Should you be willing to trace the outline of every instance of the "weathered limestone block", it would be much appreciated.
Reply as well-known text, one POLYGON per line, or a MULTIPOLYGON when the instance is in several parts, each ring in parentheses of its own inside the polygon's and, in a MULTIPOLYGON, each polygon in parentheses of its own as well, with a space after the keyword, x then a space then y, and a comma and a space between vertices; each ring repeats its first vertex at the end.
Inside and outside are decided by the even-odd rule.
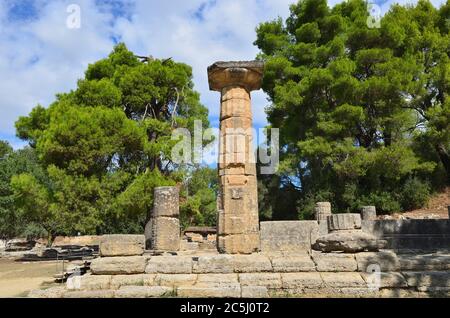
POLYGON ((413 287, 450 287, 450 272, 402 272, 406 279, 408 286, 413 287))
POLYGON ((251 254, 259 251, 259 233, 248 233, 246 234, 238 234, 223 236, 218 236, 217 246, 219 251, 222 253, 235 254, 251 254), (255 243, 255 242, 257 242, 258 248, 255 243))
POLYGON ((56 287, 52 287, 44 290, 38 289, 40 290, 33 290, 28 294, 28 298, 62 298, 64 293, 66 292, 66 290, 64 286, 58 286, 56 287))
POLYGON ((419 297, 419 293, 417 291, 409 289, 393 288, 395 289, 387 288, 383 288, 385 289, 381 289, 378 293, 379 298, 417 298, 419 297))
POLYGON ((162 286, 177 287, 186 286, 190 286, 194 285, 197 281, 197 274, 157 274, 155 281, 158 285, 162 286))
POLYGON ((80 289, 83 290, 105 290, 110 289, 111 285, 112 276, 110 275, 95 275, 87 274, 82 276, 81 277, 80 289))
POLYGON ((412 271, 437 271, 444 270, 442 271, 450 270, 450 255, 411 255, 405 254, 407 255, 397 255, 400 263, 401 270, 412 271))
POLYGON ((112 290, 89 290, 87 291, 70 291, 66 292, 63 294, 63 298, 82 298, 97 299, 110 298, 114 298, 114 291, 112 290))
MULTIPOLYGON (((128 286, 132 285, 139 286, 143 286, 144 284, 144 274, 137 274, 133 275, 112 275, 110 285, 111 289, 118 289, 123 286, 128 286)), ((102 276, 97 276, 100 277, 102 276)))
POLYGON ((189 242, 186 240, 181 240, 180 243, 180 251, 195 251, 199 250, 199 243, 197 242, 189 242))
POLYGON ((178 187, 156 187, 154 190, 154 204, 152 218, 162 217, 171 217, 178 218, 179 214, 179 191, 178 187))
POLYGON ((374 206, 363 206, 361 209, 361 214, 362 220, 367 221, 371 221, 376 220, 377 215, 376 212, 376 207, 374 206))
POLYGON ((287 289, 292 289, 296 290, 301 289, 313 289, 322 288, 325 286, 321 274, 316 272, 306 272, 302 273, 281 273, 282 284, 282 288, 287 289))
POLYGON ((109 275, 132 274, 144 274, 146 266, 147 258, 143 256, 130 256, 128 257, 109 257, 99 258, 92 260, 90 268, 92 273, 96 275, 109 275))
POLYGON ((180 248, 180 225, 178 217, 179 217, 179 191, 178 187, 158 187, 154 189, 154 204, 149 222, 147 223, 145 232, 146 234, 147 248, 155 250, 166 251, 178 251, 180 248))
POLYGON ((71 237, 65 236, 58 236, 53 240, 52 247, 57 247, 74 245, 81 246, 97 246, 100 244, 101 236, 75 236, 71 237))
POLYGON ((263 62, 251 61, 253 62, 218 62, 208 67, 208 76, 210 89, 221 92, 221 104, 219 152, 220 193, 218 203, 218 229, 217 248, 221 253, 234 254, 251 254, 260 250, 256 172, 256 162, 253 149, 252 117, 250 92, 261 87, 263 67, 263 62))
POLYGON ((154 286, 156 283, 156 275, 154 274, 143 274, 143 285, 146 286, 154 286))
POLYGON ((233 258, 234 267, 234 271, 238 273, 251 272, 267 272, 272 270, 272 266, 271 262, 267 256, 261 255, 257 255, 254 254, 250 255, 234 255, 233 258))
POLYGON ((203 241, 205 242, 199 244, 199 250, 202 251, 208 250, 217 251, 216 246, 216 242, 207 241, 203 241))
POLYGON ((263 286, 242 286, 241 289, 241 297, 244 298, 267 298, 269 297, 267 288, 263 286))
POLYGON ((319 235, 319 227, 318 222, 314 221, 270 221, 268 222, 261 222, 260 225, 261 249, 264 253, 275 251, 282 251, 295 252, 304 250, 305 251, 310 249, 312 243, 316 241, 319 235))
POLYGON ((327 219, 329 230, 332 231, 348 230, 361 229, 361 216, 358 214, 354 214, 346 213, 344 214, 333 214, 328 216, 327 219))
POLYGON ((369 298, 367 297, 373 298, 377 296, 378 296, 378 292, 375 290, 365 287, 361 287, 357 288, 353 287, 340 287, 336 288, 328 288, 326 289, 338 296, 337 297, 341 296, 349 298, 369 298))
MULTIPOLYGON (((247 225, 249 221, 248 216, 244 215, 229 215, 225 216, 224 214, 221 214, 222 219, 219 221, 221 221, 219 226, 218 233, 228 233, 228 235, 244 235, 248 232, 247 227, 247 225)), ((257 232, 257 229, 254 229, 254 232, 257 232)))
POLYGON ((179 250, 180 246, 180 224, 178 218, 168 217, 158 217, 152 219, 152 232, 151 247, 153 250, 168 251, 175 251, 179 250))
POLYGON ((146 273, 156 273, 179 274, 188 274, 192 273, 192 269, 193 265, 192 257, 184 256, 152 256, 148 261, 147 266, 145 270, 146 273))
POLYGON ((377 275, 379 274, 379 284, 378 288, 404 288, 408 287, 407 283, 404 277, 401 273, 389 272, 379 272, 381 273, 361 273, 362 278, 364 279, 367 284, 377 284, 378 280, 377 275))
POLYGON ((367 251, 377 251, 385 246, 386 241, 382 240, 379 240, 374 236, 368 233, 366 233, 360 230, 352 230, 348 231, 337 231, 321 237, 317 239, 316 243, 313 245, 313 249, 325 252, 335 252, 341 251, 347 253, 353 253, 367 251))
POLYGON ((327 222, 327 217, 331 215, 331 203, 329 202, 317 202, 314 208, 314 211, 316 219, 319 223, 323 222, 327 222))
POLYGON ((234 273, 234 266, 233 257, 230 255, 212 255, 210 256, 200 256, 197 261, 193 265, 193 273, 234 273))
POLYGON ((356 254, 355 256, 358 266, 358 272, 367 272, 370 265, 376 265, 380 266, 380 270, 383 272, 394 272, 400 270, 400 263, 398 257, 394 252, 390 251, 382 251, 378 252, 365 252, 356 254))
POLYGON ((173 288, 169 287, 159 286, 123 286, 115 292, 115 298, 142 298, 161 297, 173 293, 173 288))
POLYGON ((145 250, 145 235, 105 235, 100 238, 99 252, 102 257, 121 256, 127 256, 142 255, 145 250))
POLYGON ((214 287, 225 285, 230 285, 239 283, 238 279, 238 275, 236 274, 198 274, 197 282, 196 285, 206 285, 214 287))
POLYGON ((314 262, 311 259, 309 255, 305 254, 306 255, 294 256, 286 256, 272 257, 271 259, 274 272, 307 272, 316 270, 314 262))
POLYGON ((317 271, 322 272, 352 272, 357 270, 357 263, 354 256, 350 254, 332 253, 319 253, 315 252, 311 254, 316 267, 317 271))
POLYGON ((367 284, 359 273, 348 272, 336 273, 328 273, 324 272, 320 274, 322 278, 327 287, 334 288, 349 287, 353 288, 360 287, 368 287, 367 284))
POLYGON ((266 287, 270 289, 278 289, 282 287, 281 274, 279 273, 240 273, 239 276, 239 280, 242 286, 262 286, 266 287))
POLYGON ((239 284, 234 284, 225 286, 216 287, 212 287, 207 285, 203 286, 185 286, 177 288, 177 297, 196 298, 237 298, 241 297, 241 289, 239 284))

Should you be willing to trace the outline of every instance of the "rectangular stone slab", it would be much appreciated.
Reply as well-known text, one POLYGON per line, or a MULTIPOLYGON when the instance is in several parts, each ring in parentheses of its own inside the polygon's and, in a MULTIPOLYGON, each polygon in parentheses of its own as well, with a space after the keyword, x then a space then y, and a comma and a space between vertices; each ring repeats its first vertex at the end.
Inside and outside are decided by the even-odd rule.
POLYGON ((142 255, 145 250, 145 235, 105 235, 100 238, 100 243, 99 250, 101 257, 124 256, 129 256, 142 255))
POLYGON ((318 237, 319 233, 319 224, 315 221, 269 221, 260 223, 261 239, 261 249, 263 252, 282 251, 289 251, 308 250, 318 237))
POLYGON ((99 258, 92 260, 90 268, 92 273, 95 275, 109 275, 132 274, 144 274, 147 261, 147 258, 143 256, 129 256, 127 257, 105 257, 99 258))

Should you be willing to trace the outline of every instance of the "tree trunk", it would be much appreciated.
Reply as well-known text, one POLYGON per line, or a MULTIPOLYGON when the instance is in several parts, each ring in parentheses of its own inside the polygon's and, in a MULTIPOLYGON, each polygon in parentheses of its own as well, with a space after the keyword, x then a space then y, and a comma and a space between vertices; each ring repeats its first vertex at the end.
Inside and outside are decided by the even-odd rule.
POLYGON ((450 155, 443 144, 440 144, 436 145, 436 150, 444 167, 446 171, 447 177, 447 184, 450 184, 450 155))

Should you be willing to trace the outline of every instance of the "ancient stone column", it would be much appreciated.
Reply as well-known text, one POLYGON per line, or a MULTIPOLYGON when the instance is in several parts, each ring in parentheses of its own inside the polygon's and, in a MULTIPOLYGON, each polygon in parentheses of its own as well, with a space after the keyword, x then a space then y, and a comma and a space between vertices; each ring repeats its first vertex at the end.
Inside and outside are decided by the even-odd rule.
POLYGON ((364 220, 371 221, 376 220, 376 207, 374 206, 363 206, 361 210, 361 214, 362 220, 364 220))
POLYGON ((260 89, 264 63, 257 61, 250 62, 216 62, 208 68, 209 85, 211 90, 221 92, 219 159, 220 192, 218 201, 217 247, 220 253, 239 254, 247 254, 258 251, 260 247, 256 166, 253 143, 251 99, 250 92, 260 89))
POLYGON ((164 251, 179 251, 180 243, 179 203, 179 189, 176 187, 158 187, 154 189, 154 205, 149 222, 146 227, 146 241, 150 244, 149 248, 153 250, 164 251))
POLYGON ((331 203, 329 202, 317 202, 314 208, 315 217, 316 219, 319 223, 326 222, 327 222, 327 217, 331 215, 332 214, 331 209, 331 203))

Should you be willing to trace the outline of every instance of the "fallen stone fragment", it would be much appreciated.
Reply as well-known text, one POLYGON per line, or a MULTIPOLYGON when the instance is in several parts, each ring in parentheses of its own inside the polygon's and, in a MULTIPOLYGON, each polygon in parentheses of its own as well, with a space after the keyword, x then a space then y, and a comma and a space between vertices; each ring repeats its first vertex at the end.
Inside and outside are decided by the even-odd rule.
POLYGON ((385 246, 386 242, 382 240, 378 240, 375 236, 364 232, 360 230, 351 230, 349 231, 339 231, 331 233, 322 237, 318 238, 315 244, 313 244, 313 249, 316 250, 326 252, 336 252, 341 251, 347 253, 353 253, 367 251, 377 251, 385 246))

